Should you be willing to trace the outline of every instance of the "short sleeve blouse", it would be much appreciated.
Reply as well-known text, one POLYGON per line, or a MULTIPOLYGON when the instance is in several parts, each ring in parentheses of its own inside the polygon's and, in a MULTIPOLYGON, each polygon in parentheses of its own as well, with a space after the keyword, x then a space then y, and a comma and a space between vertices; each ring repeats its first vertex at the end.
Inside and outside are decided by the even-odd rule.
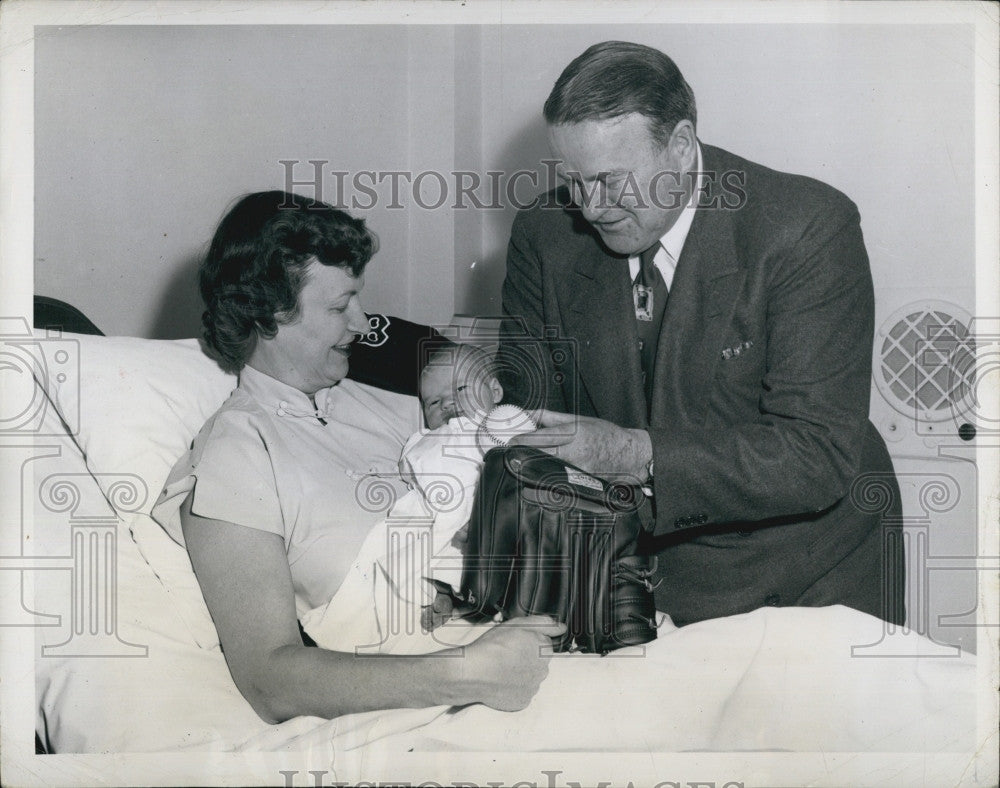
POLYGON ((398 476, 397 463, 404 441, 419 425, 419 406, 415 398, 385 392, 347 380, 315 394, 315 406, 303 393, 248 366, 241 373, 238 388, 201 430, 187 453, 176 463, 151 514, 179 544, 184 544, 178 509, 190 493, 193 514, 277 534, 284 539, 299 613, 328 601, 338 588, 367 533, 406 489, 398 476))

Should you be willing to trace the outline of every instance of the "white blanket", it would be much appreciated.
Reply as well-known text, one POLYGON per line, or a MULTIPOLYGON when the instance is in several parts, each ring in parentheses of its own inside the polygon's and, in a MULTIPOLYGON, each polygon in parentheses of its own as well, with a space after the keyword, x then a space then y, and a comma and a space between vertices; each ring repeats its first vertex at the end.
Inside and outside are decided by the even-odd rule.
MULTIPOLYGON (((851 609, 837 606, 819 609, 769 608, 668 631, 646 647, 600 657, 575 654, 554 656, 549 674, 527 710, 505 714, 474 704, 405 732, 394 732, 383 747, 416 750, 665 752, 698 750, 891 751, 933 752, 970 747, 975 735, 975 659, 968 657, 940 657, 920 637, 899 635, 927 653, 922 657, 852 656, 852 646, 877 642, 882 634, 882 622, 851 609)), ((341 720, 334 746, 343 753, 364 745, 393 728, 385 713, 354 727, 341 720)))
MULTIPOLYGON (((584 753, 604 754, 606 764, 629 764, 631 780, 639 753, 648 778, 634 783, 656 785, 664 771, 662 753, 756 751, 824 752, 822 768, 788 784, 990 785, 996 778, 967 768, 976 753, 996 753, 996 727, 976 728, 976 659, 971 656, 935 656, 929 640, 899 633, 885 641, 912 653, 931 652, 923 657, 852 656, 852 647, 877 643, 884 637, 882 622, 848 608, 770 608, 666 631, 638 655, 555 655, 537 696, 525 711, 504 714, 481 706, 373 712, 326 720, 303 716, 272 727, 260 721, 235 689, 220 650, 196 646, 178 616, 177 594, 167 596, 125 532, 120 542, 119 635, 128 642, 149 645, 148 658, 111 660, 41 659, 39 665, 40 729, 57 752, 241 751, 295 754, 290 763, 304 775, 296 784, 314 784, 306 769, 329 770, 321 784, 423 778, 445 784, 443 774, 472 781, 524 779, 525 768, 500 770, 506 756, 522 767, 537 752, 544 770, 580 765, 584 753), (865 762, 852 753, 890 754, 906 767, 877 779, 843 769, 865 762)), ((261 778, 253 759, 228 761, 232 782, 249 784, 261 778)), ((60 642, 57 630, 38 629, 41 642, 60 642)), ((602 780, 608 770, 594 767, 582 773, 602 780)), ((67 596, 64 590, 52 594, 52 606, 67 596)), ((536 768, 533 781, 546 786, 546 778, 536 768)))
MULTIPOLYGON (((319 646, 335 651, 390 654, 422 654, 470 642, 471 629, 459 623, 429 636, 421 632, 421 609, 433 601, 434 589, 423 578, 432 577, 456 586, 460 581, 462 554, 449 543, 456 531, 466 523, 471 504, 431 516, 424 509, 421 493, 411 489, 394 507, 390 516, 373 527, 342 585, 329 603, 309 611, 301 619, 302 627, 319 646)), ((471 502, 475 485, 469 485, 460 492, 471 502)))

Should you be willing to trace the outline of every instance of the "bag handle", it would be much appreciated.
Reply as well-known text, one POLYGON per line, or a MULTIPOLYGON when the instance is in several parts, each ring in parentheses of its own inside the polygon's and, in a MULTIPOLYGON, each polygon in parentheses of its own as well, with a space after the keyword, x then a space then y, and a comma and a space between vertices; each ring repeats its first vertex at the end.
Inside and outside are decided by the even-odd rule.
POLYGON ((646 499, 640 481, 634 477, 625 475, 611 479, 597 477, 553 455, 534 447, 522 446, 493 448, 490 453, 504 451, 504 461, 507 471, 526 487, 545 491, 554 506, 558 506, 562 501, 580 499, 606 506, 615 511, 624 513, 639 509, 646 499))

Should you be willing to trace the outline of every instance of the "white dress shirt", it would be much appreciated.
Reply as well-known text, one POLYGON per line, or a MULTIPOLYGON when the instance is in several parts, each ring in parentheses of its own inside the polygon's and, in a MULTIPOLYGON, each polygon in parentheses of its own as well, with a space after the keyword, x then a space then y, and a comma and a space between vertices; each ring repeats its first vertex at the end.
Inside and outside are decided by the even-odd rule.
MULTIPOLYGON (((660 239, 661 246, 654 258, 654 264, 659 271, 669 292, 680 255, 694 217, 699 193, 703 186, 702 159, 700 145, 698 145, 695 171, 698 173, 696 186, 689 201, 674 224, 660 239)), ((629 258, 630 277, 634 281, 640 269, 640 260, 638 255, 629 258)))

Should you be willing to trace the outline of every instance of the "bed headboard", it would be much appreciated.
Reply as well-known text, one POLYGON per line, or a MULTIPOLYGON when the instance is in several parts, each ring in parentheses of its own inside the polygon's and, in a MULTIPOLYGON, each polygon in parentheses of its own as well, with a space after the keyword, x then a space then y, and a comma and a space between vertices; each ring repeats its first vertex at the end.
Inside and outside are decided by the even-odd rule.
POLYGON ((56 329, 70 333, 104 336, 103 332, 81 311, 75 307, 63 301, 42 295, 35 295, 33 301, 33 326, 37 329, 56 329))
MULTIPOLYGON (((435 328, 393 316, 374 313, 368 314, 371 330, 357 341, 352 349, 348 377, 355 381, 398 393, 416 396, 421 362, 427 355, 426 348, 444 340, 442 336, 435 328)), ((56 329, 69 333, 105 336, 103 332, 79 309, 63 301, 42 295, 34 295, 33 327, 37 329, 56 329)))

